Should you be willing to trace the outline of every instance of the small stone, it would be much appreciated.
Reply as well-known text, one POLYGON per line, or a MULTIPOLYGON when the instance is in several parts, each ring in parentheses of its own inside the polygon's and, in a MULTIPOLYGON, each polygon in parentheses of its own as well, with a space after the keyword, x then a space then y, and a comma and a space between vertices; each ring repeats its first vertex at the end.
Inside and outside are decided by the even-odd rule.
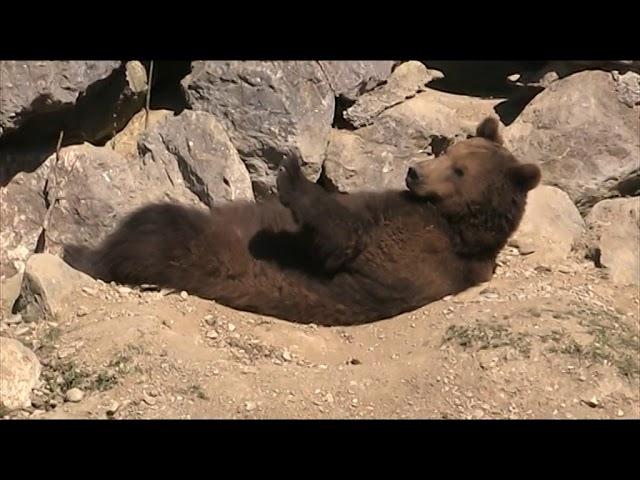
POLYGON ((250 401, 246 402, 245 403, 245 410, 248 411, 252 411, 256 409, 257 407, 257 406, 256 402, 250 401))
POLYGON ((83 317, 87 315, 88 315, 89 311, 86 306, 81 306, 76 313, 76 316, 79 317, 83 317))
POLYGON ((359 360, 360 359, 355 358, 351 358, 348 362, 349 364, 354 365, 359 365, 363 363, 359 360))
POLYGON ((214 316, 210 314, 208 314, 204 316, 204 319, 207 325, 211 325, 209 326, 215 325, 216 322, 214 316))
POLYGON ((23 327, 15 331, 15 336, 19 336, 17 337, 24 335, 30 331, 30 328, 28 327, 23 327))
POLYGON ((227 329, 231 332, 233 332, 236 328, 234 324, 230 323, 227 325, 227 329))
POLYGON ((132 292, 131 288, 123 286, 117 288, 118 293, 119 293, 122 295, 127 295, 131 293, 132 292))
POLYGON ((624 412, 620 409, 618 409, 617 414, 618 417, 622 417, 624 416, 624 412))
POLYGON ((188 293, 185 291, 181 291, 180 294, 181 299, 183 300, 187 300, 188 298, 188 293))
POLYGON ((587 405, 593 408, 599 407, 600 403, 596 396, 594 396, 589 399, 583 399, 583 402, 587 405))
POLYGON ((334 402, 334 398, 332 394, 331 393, 327 393, 324 397, 325 402, 329 403, 333 403, 334 402))
POLYGON ((113 401, 109 407, 107 409, 106 414, 108 417, 112 417, 116 414, 120 407, 120 405, 117 401, 113 401))
POLYGON ((214 330, 210 330, 206 333, 206 337, 210 339, 217 339, 219 336, 218 332, 214 330))
POLYGON ((15 324, 21 323, 23 321, 22 317, 23 316, 19 313, 16 314, 11 316, 6 319, 5 322, 10 325, 15 324))
POLYGON ((292 357, 290 352, 289 351, 285 349, 282 354, 283 357, 285 361, 292 361, 292 357))
POLYGON ((86 287, 82 287, 82 291, 87 294, 93 296, 94 296, 98 293, 97 289, 84 286, 86 287))
POLYGON ((416 324, 414 323, 410 323, 410 327, 412 328, 416 328, 416 324))
POLYGON ((75 403, 80 401, 82 400, 84 396, 84 392, 81 390, 77 388, 71 388, 66 392, 65 397, 66 401, 75 403))

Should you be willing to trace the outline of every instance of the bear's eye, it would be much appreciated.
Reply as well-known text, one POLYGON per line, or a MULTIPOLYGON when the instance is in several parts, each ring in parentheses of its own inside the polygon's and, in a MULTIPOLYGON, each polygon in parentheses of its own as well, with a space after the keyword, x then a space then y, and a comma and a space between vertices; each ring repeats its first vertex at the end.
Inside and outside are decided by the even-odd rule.
POLYGON ((464 176, 464 172, 462 168, 458 167, 454 167, 454 172, 457 176, 462 177, 464 176))

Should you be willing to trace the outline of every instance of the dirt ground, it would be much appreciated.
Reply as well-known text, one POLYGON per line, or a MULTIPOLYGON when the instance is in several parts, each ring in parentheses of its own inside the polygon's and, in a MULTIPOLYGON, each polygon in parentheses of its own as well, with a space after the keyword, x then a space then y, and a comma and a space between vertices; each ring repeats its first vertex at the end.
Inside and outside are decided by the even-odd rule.
POLYGON ((8 418, 104 418, 129 419, 180 418, 437 418, 492 419, 567 418, 640 418, 639 289, 613 286, 602 270, 583 260, 568 260, 562 265, 532 267, 515 249, 508 248, 502 253, 495 278, 489 283, 400 316, 368 325, 344 328, 306 326, 236 311, 180 292, 146 291, 96 282, 95 288, 84 288, 61 321, 3 326, 3 335, 16 337, 35 350, 43 365, 42 385, 32 394, 33 408, 11 413, 8 418), (65 401, 65 392, 78 387, 85 395, 78 401, 65 401))

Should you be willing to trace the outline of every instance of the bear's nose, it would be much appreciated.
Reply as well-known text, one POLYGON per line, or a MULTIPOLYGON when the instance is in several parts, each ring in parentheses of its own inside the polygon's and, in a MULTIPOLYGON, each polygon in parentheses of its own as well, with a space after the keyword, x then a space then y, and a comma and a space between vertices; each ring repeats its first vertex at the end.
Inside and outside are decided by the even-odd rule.
POLYGON ((407 177, 408 178, 412 180, 417 180, 419 176, 418 172, 417 171, 414 167, 410 167, 408 170, 407 177))

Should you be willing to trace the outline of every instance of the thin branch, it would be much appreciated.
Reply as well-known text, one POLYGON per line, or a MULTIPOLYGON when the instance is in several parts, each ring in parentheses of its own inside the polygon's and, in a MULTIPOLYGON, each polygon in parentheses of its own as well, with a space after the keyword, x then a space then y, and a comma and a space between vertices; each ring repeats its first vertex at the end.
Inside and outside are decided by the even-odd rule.
MULTIPOLYGON (((46 233, 50 223, 53 210, 60 199, 60 195, 63 185, 61 180, 59 183, 59 173, 58 169, 60 165, 60 151, 64 133, 65 132, 61 131, 56 148, 55 162, 50 168, 43 191, 47 208, 43 221, 40 234, 37 241, 34 253, 41 253, 45 251, 46 243, 46 233), (50 199, 50 192, 52 196, 50 199)), ((77 158, 70 168, 68 174, 70 175, 77 162, 77 158)))
POLYGON ((144 129, 146 130, 148 125, 150 105, 151 90, 151 86, 153 77, 154 62, 155 61, 151 60, 150 65, 148 83, 146 95, 145 118, 145 124, 144 129))

